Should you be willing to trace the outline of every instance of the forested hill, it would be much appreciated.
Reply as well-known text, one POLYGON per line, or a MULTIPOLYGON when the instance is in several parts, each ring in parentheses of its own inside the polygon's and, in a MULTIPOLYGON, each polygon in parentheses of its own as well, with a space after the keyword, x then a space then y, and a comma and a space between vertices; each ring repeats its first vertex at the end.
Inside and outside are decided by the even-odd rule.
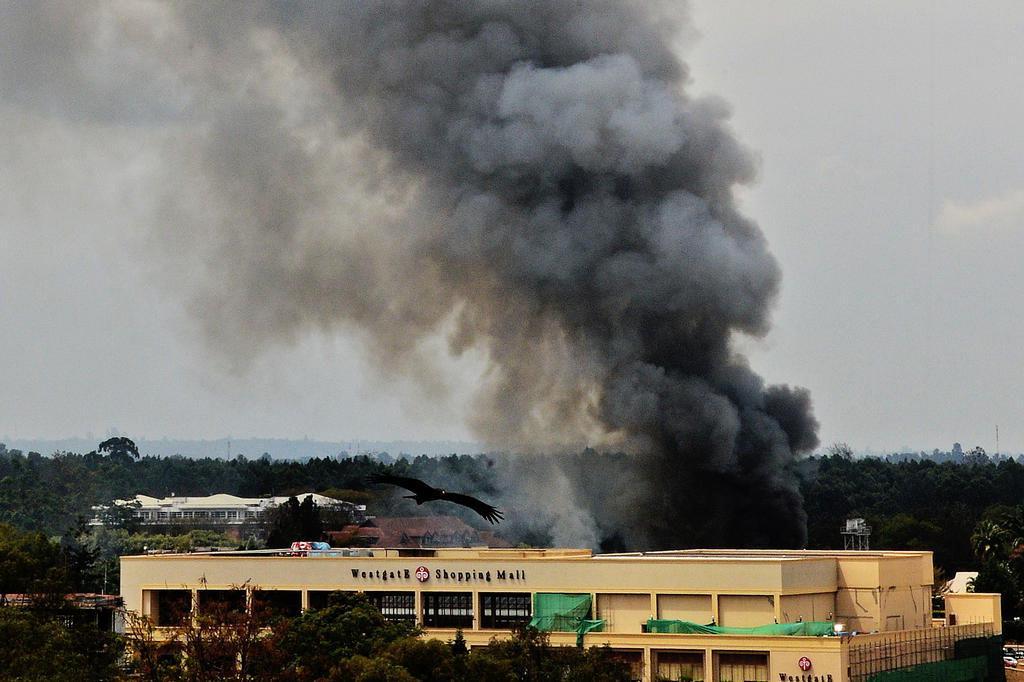
POLYGON ((972 535, 982 519, 1008 525, 1006 519, 1019 516, 1024 498, 1024 466, 1012 459, 974 464, 937 463, 929 461, 890 462, 875 458, 853 460, 833 456, 807 459, 801 466, 802 491, 808 519, 809 548, 842 548, 840 528, 846 518, 865 517, 873 529, 871 547, 882 549, 930 549, 935 551, 935 564, 948 572, 978 568, 972 546, 972 535))
MULTIPOLYGON (((432 480, 456 479, 475 482, 476 491, 496 488, 489 458, 482 456, 419 457, 387 465, 369 458, 313 458, 303 462, 237 457, 233 459, 166 457, 133 457, 123 454, 86 453, 26 454, 0 446, 0 522, 57 536, 74 526, 79 516, 91 516, 91 506, 142 493, 152 495, 202 495, 223 492, 244 496, 280 495, 311 491, 338 495, 370 504, 370 513, 389 513, 385 493, 364 491, 364 478, 375 471, 390 470, 432 480)), ((799 472, 808 520, 809 548, 841 548, 840 526, 847 517, 863 516, 873 528, 872 548, 935 550, 936 564, 949 572, 975 567, 971 538, 980 520, 999 521, 1004 529, 1015 515, 1024 519, 1017 506, 1024 502, 1024 467, 1013 460, 967 464, 924 462, 890 462, 873 458, 853 460, 836 455, 803 460, 799 472)), ((431 513, 427 505, 416 511, 431 513)))

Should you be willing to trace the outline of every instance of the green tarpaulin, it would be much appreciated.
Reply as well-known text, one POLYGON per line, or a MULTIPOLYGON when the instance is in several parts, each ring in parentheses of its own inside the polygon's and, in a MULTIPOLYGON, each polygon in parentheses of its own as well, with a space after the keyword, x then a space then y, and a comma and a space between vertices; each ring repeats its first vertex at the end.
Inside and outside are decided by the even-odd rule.
POLYGON ((885 671, 866 674, 861 678, 869 682, 1005 682, 1006 675, 1002 658, 1003 641, 1001 636, 970 638, 956 641, 953 648, 953 660, 947 660, 921 664, 885 671))
POLYGON ((833 622, 804 622, 767 625, 747 628, 706 625, 680 620, 667 620, 649 619, 647 623, 647 632, 654 633, 689 634, 724 634, 778 636, 827 636, 834 635, 833 622))
POLYGON ((958 660, 953 660, 928 663, 910 667, 873 674, 866 679, 870 682, 982 682, 997 679, 989 676, 985 657, 975 657, 958 660))
POLYGON ((591 594, 583 594, 535 593, 534 598, 534 611, 530 626, 545 632, 577 632, 577 646, 582 646, 584 635, 590 632, 601 632, 605 621, 589 619, 591 608, 591 594))

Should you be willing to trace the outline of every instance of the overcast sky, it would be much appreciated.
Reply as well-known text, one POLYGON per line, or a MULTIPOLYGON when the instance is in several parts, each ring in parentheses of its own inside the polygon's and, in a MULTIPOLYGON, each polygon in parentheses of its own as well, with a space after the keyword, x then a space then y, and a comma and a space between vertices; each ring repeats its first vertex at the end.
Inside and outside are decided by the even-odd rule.
MULTIPOLYGON (((719 95, 732 105, 734 131, 760 158, 759 180, 741 193, 744 210, 761 224, 784 272, 773 331, 765 339, 741 341, 754 367, 770 381, 804 385, 812 391, 823 444, 845 440, 858 449, 948 449, 954 441, 995 450, 995 424, 1000 425, 1001 451, 1024 451, 1024 322, 1020 273, 1024 242, 1024 7, 1015 2, 956 3, 938 2, 695 2, 692 14, 700 39, 680 38, 681 51, 692 68, 692 92, 719 95)), ((0 86, 0 439, 104 434, 112 427, 136 437, 307 436, 324 439, 471 439, 462 419, 479 368, 471 358, 450 362, 450 397, 427 399, 410 384, 382 379, 371 369, 354 334, 316 334, 268 351, 245 373, 227 371, 206 352, 180 294, 167 280, 191 275, 150 260, 145 222, 153 209, 144 187, 159 175, 162 123, 152 112, 139 122, 68 119, 25 104, 17 92, 0 86)))

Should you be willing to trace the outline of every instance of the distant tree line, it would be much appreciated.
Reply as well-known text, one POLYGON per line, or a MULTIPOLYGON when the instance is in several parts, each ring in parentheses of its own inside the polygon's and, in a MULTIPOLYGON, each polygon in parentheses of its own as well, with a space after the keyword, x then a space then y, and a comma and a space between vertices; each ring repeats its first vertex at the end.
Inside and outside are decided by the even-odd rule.
MULTIPOLYGON (((464 481, 476 491, 497 491, 492 455, 400 458, 389 464, 363 456, 347 458, 314 458, 306 461, 235 458, 230 460, 135 456, 126 443, 114 443, 108 452, 37 454, 8 450, 0 444, 0 523, 52 537, 81 536, 93 506, 142 493, 158 497, 172 495, 205 495, 222 492, 248 497, 317 492, 370 506, 370 512, 380 515, 462 513, 450 505, 417 507, 386 490, 367 488, 365 478, 375 471, 409 475, 428 481, 464 481)), ((872 548, 935 550, 935 564, 949 574, 978 567, 971 539, 978 523, 1003 509, 1024 503, 1024 466, 1009 457, 996 462, 986 456, 958 462, 923 460, 889 461, 879 458, 852 459, 841 447, 830 454, 803 459, 796 467, 807 515, 808 547, 817 549, 842 548, 840 528, 847 517, 865 517, 873 529, 872 548)), ((481 524, 471 511, 463 517, 469 524, 481 524)), ((125 528, 131 536, 138 528, 125 528)))
MULTIPOLYGON (((301 462, 293 460, 251 459, 240 456, 230 460, 203 458, 132 456, 123 444, 116 450, 107 453, 98 450, 84 454, 58 452, 48 456, 8 449, 0 442, 0 521, 25 530, 39 530, 50 536, 58 535, 75 525, 80 517, 92 517, 93 507, 142 494, 158 497, 177 496, 198 496, 222 493, 251 497, 319 492, 357 503, 391 504, 389 491, 367 491, 364 478, 372 473, 387 471, 434 479, 455 477, 480 481, 482 489, 492 485, 484 456, 417 457, 411 460, 401 458, 389 466, 367 456, 340 459, 314 458, 301 462)), ((415 506, 404 509, 415 511, 415 506)))
POLYGON ((1020 505, 1024 500, 1024 466, 1010 458, 995 462, 986 458, 971 464, 912 460, 893 462, 878 458, 851 459, 840 453, 803 460, 798 468, 808 521, 808 547, 818 549, 842 548, 840 527, 847 518, 864 517, 872 528, 871 547, 883 549, 925 549, 935 551, 935 565, 949 575, 956 571, 977 569, 978 563, 970 541, 978 523, 1003 509, 1020 505))

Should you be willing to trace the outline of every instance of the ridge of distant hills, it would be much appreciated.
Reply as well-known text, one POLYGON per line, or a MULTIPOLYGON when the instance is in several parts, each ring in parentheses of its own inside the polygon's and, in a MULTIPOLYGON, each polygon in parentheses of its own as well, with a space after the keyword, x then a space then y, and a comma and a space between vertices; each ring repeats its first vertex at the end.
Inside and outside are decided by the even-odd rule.
MULTIPOLYGON (((343 457, 365 454, 375 456, 386 453, 392 457, 426 455, 433 456, 453 454, 477 454, 485 451, 484 447, 477 443, 462 441, 421 441, 407 440, 385 441, 363 440, 327 441, 304 439, 262 438, 226 438, 207 440, 173 439, 167 438, 151 440, 143 438, 134 440, 141 454, 166 456, 179 455, 194 458, 234 458, 241 454, 250 459, 256 459, 266 453, 275 459, 306 459, 316 457, 343 457)), ((29 439, 0 437, 0 441, 8 448, 48 455, 60 451, 83 453, 94 450, 105 437, 96 439, 76 437, 61 439, 29 439)))

